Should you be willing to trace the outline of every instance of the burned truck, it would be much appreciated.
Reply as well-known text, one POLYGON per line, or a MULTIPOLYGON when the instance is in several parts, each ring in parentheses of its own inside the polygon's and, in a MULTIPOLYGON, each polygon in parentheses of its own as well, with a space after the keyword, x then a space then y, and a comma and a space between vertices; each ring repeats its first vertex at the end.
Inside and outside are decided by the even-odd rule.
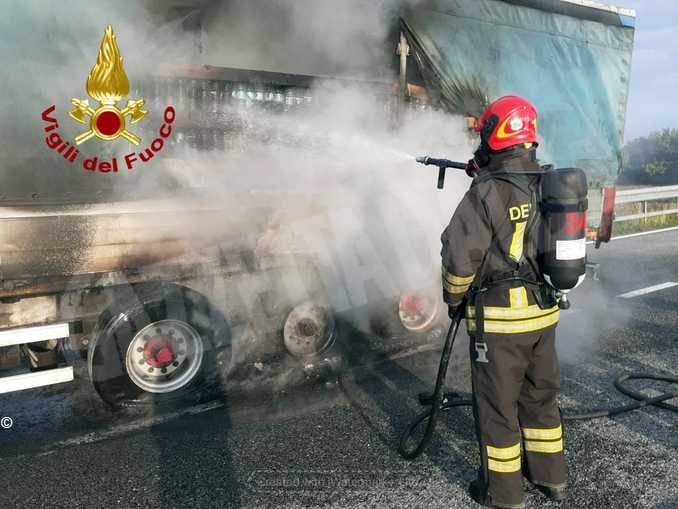
MULTIPOLYGON (((183 27, 187 24, 198 65, 176 62, 130 72, 131 97, 143 98, 149 115, 135 130, 143 140, 153 140, 168 105, 176 111, 164 149, 144 165, 114 172, 100 160, 120 160, 136 148, 124 140, 98 145, 99 162, 77 169, 40 145, 28 156, 3 161, 3 186, 0 202, 0 393, 68 382, 79 376, 88 378, 102 399, 113 406, 194 400, 217 390, 277 389, 331 379, 345 369, 390 355, 436 347, 445 318, 439 288, 438 235, 469 183, 461 171, 445 194, 435 191, 435 177, 414 165, 416 153, 446 150, 446 156, 469 157, 474 141, 464 118, 478 116, 489 101, 508 92, 528 96, 539 107, 543 162, 586 169, 599 210, 590 227, 598 242, 609 240, 614 204, 614 180, 619 173, 633 40, 633 11, 586 1, 513 0, 386 2, 379 13, 381 32, 339 43, 370 56, 352 73, 351 56, 342 48, 340 72, 332 73, 333 58, 261 59, 220 51, 224 46, 245 49, 248 35, 219 29, 217 4, 187 1, 172 4, 183 27)), ((78 132, 61 105, 59 123, 69 141, 78 132)), ((280 47, 266 47, 275 54, 292 44, 282 36, 280 47)))

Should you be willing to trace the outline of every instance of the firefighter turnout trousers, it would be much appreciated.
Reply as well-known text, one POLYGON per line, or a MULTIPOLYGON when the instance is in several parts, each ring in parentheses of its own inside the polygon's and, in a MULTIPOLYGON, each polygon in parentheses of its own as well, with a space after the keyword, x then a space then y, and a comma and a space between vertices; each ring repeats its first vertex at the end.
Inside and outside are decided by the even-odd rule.
POLYGON ((510 334, 485 332, 483 339, 486 346, 483 357, 488 361, 481 363, 472 332, 470 346, 473 392, 473 407, 481 460, 479 481, 487 490, 493 505, 500 507, 515 508, 524 507, 522 477, 524 473, 533 484, 554 488, 565 487, 567 473, 563 450, 563 433, 560 414, 556 399, 559 391, 559 368, 555 346, 555 325, 543 329, 524 333, 510 334))

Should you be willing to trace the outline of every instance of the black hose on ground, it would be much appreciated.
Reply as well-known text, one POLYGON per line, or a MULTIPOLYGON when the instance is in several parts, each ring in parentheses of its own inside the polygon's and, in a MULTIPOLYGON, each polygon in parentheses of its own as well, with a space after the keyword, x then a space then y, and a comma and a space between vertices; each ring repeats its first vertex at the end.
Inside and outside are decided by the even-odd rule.
MULTIPOLYGON (((452 350, 463 312, 464 306, 460 306, 453 318, 447 334, 440 362, 434 391, 432 395, 419 394, 420 404, 431 407, 419 414, 402 433, 398 449, 402 457, 406 459, 413 459, 420 455, 432 437, 440 411, 446 411, 455 407, 472 405, 472 399, 460 399, 456 393, 443 393, 443 387, 452 350), (425 433, 415 449, 407 450, 407 443, 421 423, 428 418, 425 433)), ((678 384, 678 377, 665 376, 643 373, 622 375, 614 381, 614 385, 617 390, 629 397, 638 401, 627 405, 576 414, 563 414, 563 421, 588 420, 606 417, 610 417, 649 406, 654 406, 678 413, 678 405, 665 403, 665 401, 678 397, 678 393, 666 393, 653 397, 649 397, 628 388, 623 385, 627 380, 649 380, 665 382, 671 384, 678 384)))
POLYGON ((443 388, 452 351, 461 320, 466 306, 460 305, 452 318, 452 322, 448 330, 439 365, 434 392, 433 393, 431 403, 431 408, 420 414, 413 422, 403 434, 399 446, 399 453, 406 459, 413 459, 420 455, 432 437, 440 411, 456 406, 467 404, 465 400, 462 403, 454 404, 450 401, 444 401, 444 397, 443 388), (407 450, 406 445, 407 439, 411 436, 422 421, 428 417, 429 418, 423 438, 415 449, 411 450, 407 450))

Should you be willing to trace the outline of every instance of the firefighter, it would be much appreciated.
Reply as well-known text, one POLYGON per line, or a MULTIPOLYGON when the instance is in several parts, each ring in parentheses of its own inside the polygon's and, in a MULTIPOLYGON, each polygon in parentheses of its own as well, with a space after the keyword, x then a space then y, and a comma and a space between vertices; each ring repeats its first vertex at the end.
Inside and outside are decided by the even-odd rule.
POLYGON ((567 474, 563 450, 561 418, 556 399, 559 392, 559 368, 555 347, 555 329, 560 315, 556 297, 544 282, 538 263, 540 216, 536 192, 541 168, 537 161, 537 110, 528 100, 516 96, 506 96, 494 102, 478 120, 475 127, 482 141, 468 167, 474 169, 474 180, 442 235, 442 270, 443 294, 451 316, 462 303, 466 303, 465 316, 470 339, 474 415, 481 460, 478 478, 469 485, 469 493, 475 501, 486 507, 525 508, 522 475, 553 500, 564 500, 567 474))

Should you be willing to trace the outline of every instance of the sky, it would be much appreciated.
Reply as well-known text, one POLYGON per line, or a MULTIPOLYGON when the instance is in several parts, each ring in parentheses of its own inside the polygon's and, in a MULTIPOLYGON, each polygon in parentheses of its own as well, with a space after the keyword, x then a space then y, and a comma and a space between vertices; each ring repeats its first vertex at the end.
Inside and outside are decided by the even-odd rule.
POLYGON ((630 94, 628 106, 626 129, 626 142, 662 128, 678 128, 678 48, 678 0, 618 0, 613 4, 635 8, 637 12, 637 19, 630 94))

